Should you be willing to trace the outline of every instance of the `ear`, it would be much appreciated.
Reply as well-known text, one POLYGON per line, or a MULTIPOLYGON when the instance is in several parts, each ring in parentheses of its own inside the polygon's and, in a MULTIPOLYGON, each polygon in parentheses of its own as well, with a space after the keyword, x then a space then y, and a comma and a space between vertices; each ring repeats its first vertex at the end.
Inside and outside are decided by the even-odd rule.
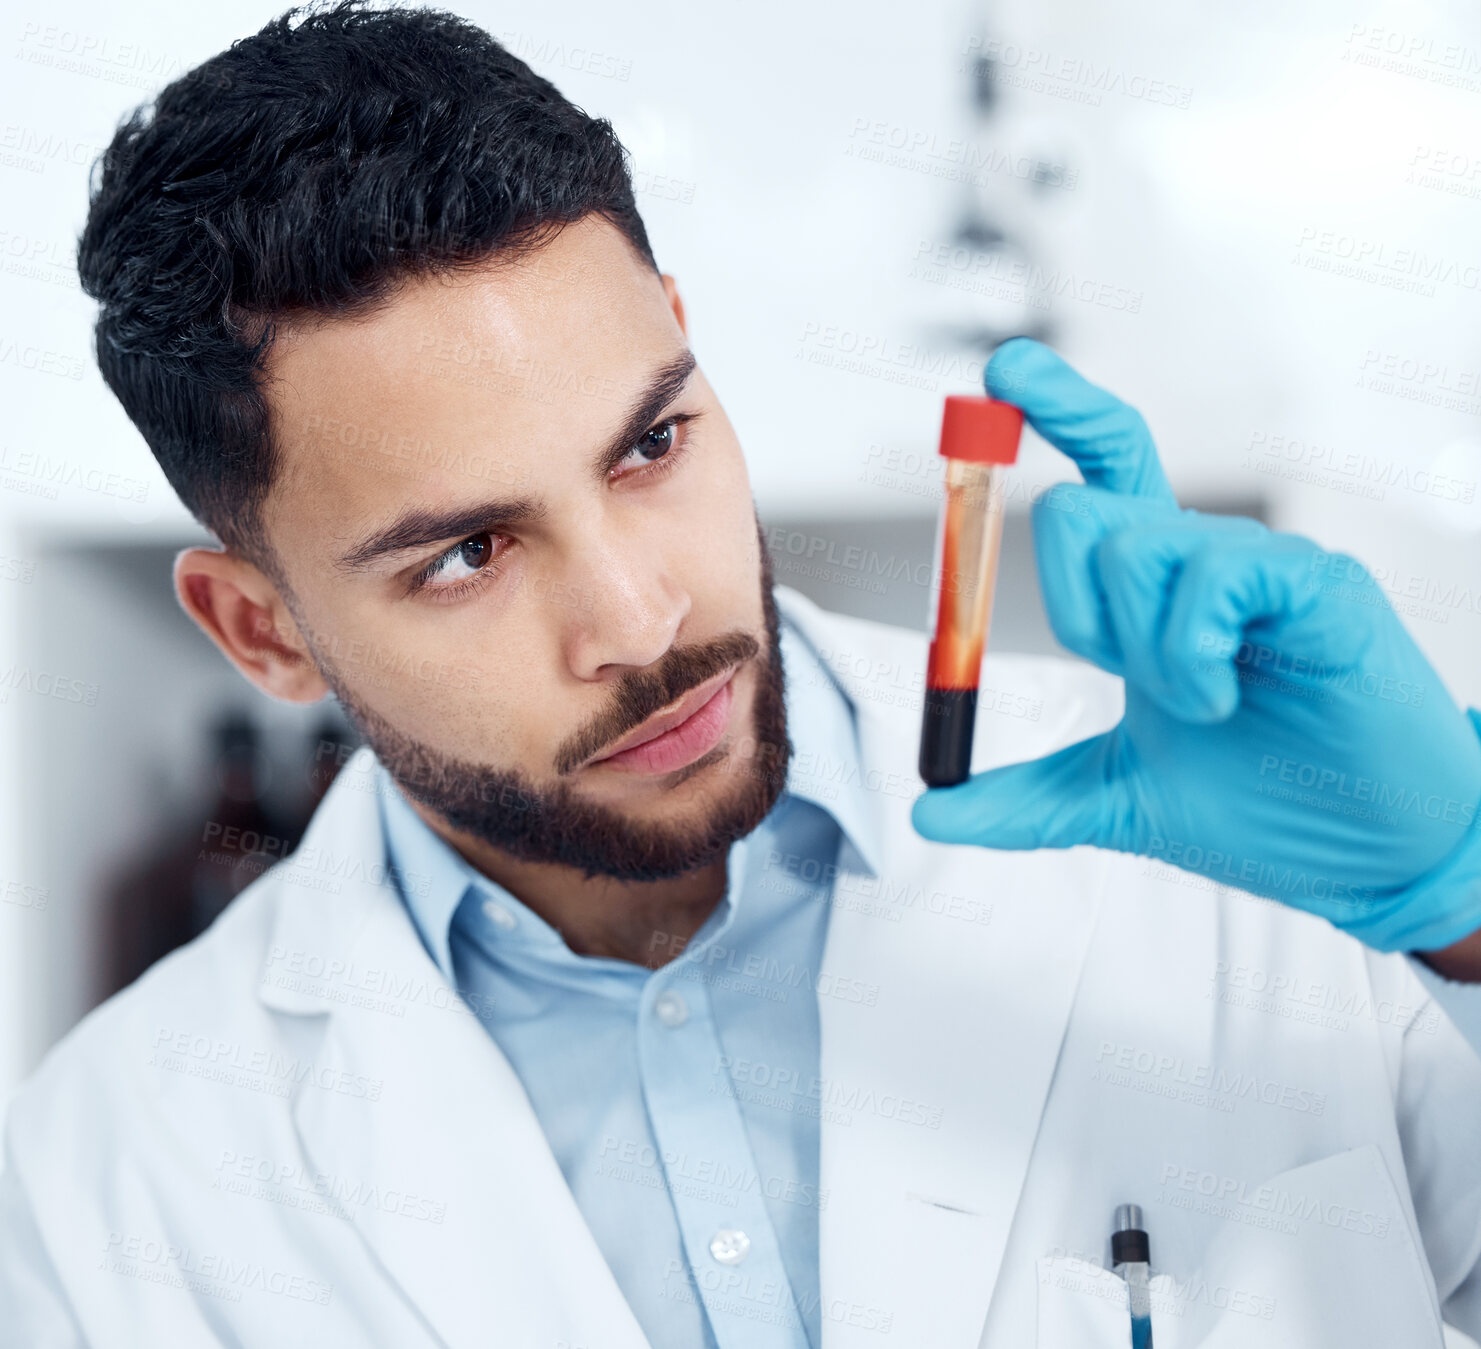
POLYGON ((661 279, 669 304, 675 316, 682 333, 687 337, 687 331, 684 306, 678 291, 677 284, 673 276, 663 272, 661 279))
POLYGON ((177 556, 173 571, 176 594, 182 607, 251 683, 276 700, 313 704, 329 691, 307 651, 307 644, 273 583, 251 563, 229 551, 198 548, 187 549, 177 556))

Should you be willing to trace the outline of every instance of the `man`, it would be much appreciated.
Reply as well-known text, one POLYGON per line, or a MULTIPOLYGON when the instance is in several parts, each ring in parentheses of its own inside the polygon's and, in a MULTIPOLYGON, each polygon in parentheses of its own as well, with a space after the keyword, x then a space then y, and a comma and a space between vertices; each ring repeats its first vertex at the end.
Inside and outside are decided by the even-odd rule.
MULTIPOLYGON (((735 1346, 1125 1344, 1127 1287, 1103 1262, 1115 1204, 1144 1206, 1157 1344, 1438 1343, 1440 1317, 1481 1330, 1481 1158, 1464 1129, 1481 1111, 1481 1064, 1401 956, 1365 947, 1327 917, 1465 975, 1478 915, 1456 879, 1467 823, 1422 812, 1353 840, 1280 802, 1271 816, 1187 806, 1178 765, 1196 762, 1203 798, 1311 736, 1336 763, 1350 715, 1374 718, 1365 665, 1383 628, 1362 606, 1278 596, 1267 557, 1295 545, 1177 513, 1138 419, 1032 343, 1005 346, 988 377, 1083 467, 1089 485, 1043 503, 1039 561, 1060 636, 1128 682, 1083 664, 992 657, 975 782, 919 806, 921 829, 995 849, 929 842, 911 829, 918 708, 896 690, 925 660, 915 636, 832 616, 771 584, 737 436, 688 347, 678 287, 654 265, 616 139, 471 25, 438 11, 372 11, 350 4, 272 25, 176 82, 110 146, 80 248, 104 373, 176 487, 225 546, 181 553, 174 578, 182 605, 249 681, 280 700, 338 698, 367 741, 333 786, 298 852, 247 890, 207 934, 87 1018, 11 1105, 0 1199, 0 1342, 30 1345, 735 1346), (1209 646, 1198 669, 1148 667, 1134 596, 1216 608, 1230 631, 1279 631, 1278 614, 1329 645, 1365 622, 1315 722, 1262 654, 1209 646), (1260 848, 1342 843, 1311 888, 1281 870, 1238 877, 1282 904, 1110 848, 1194 864, 1184 845, 1218 827, 1261 829, 1260 848), (1140 561, 1143 576, 1096 598, 1086 579, 1140 561), (1150 763, 1177 789, 1180 821, 1136 773, 1150 763), (1130 833, 1096 823, 1105 799, 1130 833)), ((1481 795, 1481 758, 1464 720, 1440 690, 1398 716, 1384 744, 1448 799, 1481 795)), ((1382 679, 1419 657, 1392 639, 1382 679)))

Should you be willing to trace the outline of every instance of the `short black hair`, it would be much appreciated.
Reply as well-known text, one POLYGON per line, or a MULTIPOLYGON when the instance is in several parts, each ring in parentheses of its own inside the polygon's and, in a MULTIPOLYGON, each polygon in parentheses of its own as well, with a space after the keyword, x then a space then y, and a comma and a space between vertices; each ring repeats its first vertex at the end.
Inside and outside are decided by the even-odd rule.
POLYGON ((370 8, 360 0, 297 6, 177 79, 126 118, 91 172, 89 213, 77 247, 81 285, 99 303, 94 352, 104 379, 146 441, 180 499, 221 541, 283 580, 262 529, 262 507, 273 481, 276 457, 259 376, 278 321, 307 316, 352 317, 375 310, 408 275, 444 273, 537 248, 562 226, 594 213, 605 216, 658 272, 634 197, 628 157, 608 120, 590 117, 473 22, 434 8, 370 8))

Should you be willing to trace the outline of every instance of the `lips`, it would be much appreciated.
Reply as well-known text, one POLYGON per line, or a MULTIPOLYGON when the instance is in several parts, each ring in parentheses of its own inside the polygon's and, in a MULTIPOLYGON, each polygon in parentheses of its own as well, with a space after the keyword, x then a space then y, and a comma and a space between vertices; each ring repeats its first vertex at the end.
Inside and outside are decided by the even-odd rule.
POLYGON ((706 681, 685 695, 672 707, 652 716, 617 743, 616 747, 589 764, 628 772, 667 773, 688 766, 715 747, 723 736, 728 724, 733 695, 733 680, 736 670, 732 668, 706 681))

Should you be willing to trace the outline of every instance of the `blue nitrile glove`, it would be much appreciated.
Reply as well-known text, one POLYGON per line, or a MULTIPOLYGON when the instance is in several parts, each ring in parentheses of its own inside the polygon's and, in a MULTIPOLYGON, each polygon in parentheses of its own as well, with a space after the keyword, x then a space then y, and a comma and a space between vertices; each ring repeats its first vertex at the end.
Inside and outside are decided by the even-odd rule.
POLYGON ((1461 713, 1367 572, 1351 559, 1249 520, 1179 509, 1140 414, 1085 380, 1046 347, 1021 337, 1000 346, 985 371, 987 392, 1021 407, 1034 430, 1077 462, 1087 482, 1054 486, 1032 508, 1042 598, 1062 645, 1125 680, 1125 716, 1116 728, 1036 761, 991 770, 955 787, 928 791, 914 806, 914 827, 928 839, 1014 850, 1088 844, 1147 856, 1317 914, 1380 950, 1430 950, 1449 945, 1481 927, 1481 717, 1461 713))

